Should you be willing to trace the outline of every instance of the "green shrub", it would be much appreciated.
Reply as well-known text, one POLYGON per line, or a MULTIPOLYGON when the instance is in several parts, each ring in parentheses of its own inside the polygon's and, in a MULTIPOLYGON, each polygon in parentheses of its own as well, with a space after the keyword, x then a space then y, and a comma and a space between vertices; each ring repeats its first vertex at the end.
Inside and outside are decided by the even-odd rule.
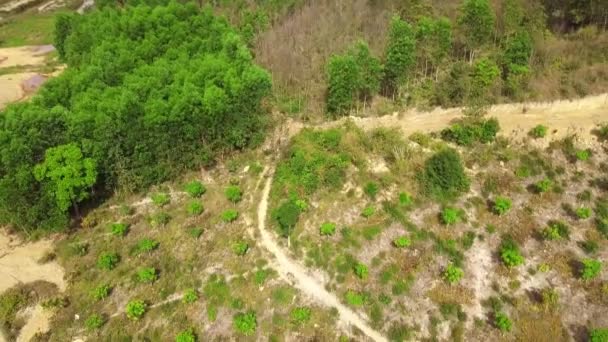
POLYGON ((368 206, 364 208, 361 214, 363 217, 368 218, 369 218, 375 214, 375 207, 371 206, 368 206))
POLYGON ((493 209, 494 212, 499 215, 503 215, 508 212, 511 208, 512 204, 511 200, 505 197, 497 197, 494 202, 493 209))
POLYGON ((158 278, 158 274, 156 269, 152 267, 143 267, 138 270, 136 274, 137 278, 140 283, 151 283, 157 280, 158 278))
POLYGON ((442 139, 455 143, 459 145, 468 146, 474 143, 474 142, 487 143, 494 141, 497 134, 500 128, 498 120, 493 118, 486 120, 480 119, 467 121, 454 124, 448 128, 444 129, 441 133, 442 139))
POLYGON ((233 319, 233 327, 237 332, 246 336, 249 336, 255 333, 257 326, 257 321, 256 314, 253 310, 245 313, 242 312, 235 315, 233 319))
POLYGON ((127 304, 125 310, 127 317, 133 320, 137 320, 141 319, 147 310, 147 305, 144 301, 140 300, 130 300, 127 304))
POLYGON ((583 266, 580 274, 582 279, 585 280, 589 280, 597 277, 601 271, 602 265, 600 261, 599 260, 590 259, 586 259, 582 260, 582 266, 583 266))
POLYGON ((91 292, 91 297, 96 300, 99 301, 104 299, 108 297, 112 291, 112 287, 108 284, 101 284, 93 289, 91 292))
POLYGON ((568 225, 561 221, 550 221, 547 227, 543 230, 542 234, 545 239, 549 240, 568 239, 569 237, 569 229, 568 225))
POLYGON ((234 243, 232 247, 234 253, 238 256, 244 256, 247 252, 249 249, 249 244, 246 242, 241 240, 234 243))
POLYGON ((393 240, 393 245, 398 248, 405 248, 410 246, 411 244, 411 240, 408 238, 404 236, 402 236, 393 240))
POLYGON ((291 232, 299 220, 299 216, 301 212, 301 208, 295 202, 291 201, 285 201, 274 211, 273 215, 278 224, 278 226, 281 236, 285 237, 289 236, 291 232))
POLYGON ((128 225, 123 223, 113 223, 110 227, 110 231, 112 235, 117 236, 124 236, 128 233, 128 229, 129 229, 128 225))
MULTIPOLYGON (((599 328, 597 329, 592 329, 589 333, 589 342, 604 342, 608 341, 608 328, 599 328)), ((608 139, 608 125, 606 125, 607 129, 606 130, 606 139, 608 139)))
POLYGON ((184 293, 182 300, 182 302, 186 304, 190 304, 195 302, 197 301, 199 297, 198 292, 196 289, 190 288, 192 289, 187 289, 184 293))
POLYGON ((535 184, 534 186, 537 193, 544 193, 548 191, 553 187, 553 183, 550 179, 546 178, 544 178, 544 179, 536 183, 535 184))
POLYGON ((198 201, 193 201, 188 204, 187 211, 188 215, 193 216, 197 216, 203 213, 204 209, 204 208, 203 204, 198 201))
POLYGON ((296 325, 300 325, 304 324, 310 320, 311 318, 311 309, 307 307, 297 307, 292 310, 290 315, 291 317, 291 322, 296 325))
POLYGON ((106 270, 110 270, 114 269, 120 260, 120 256, 116 253, 112 252, 104 252, 99 255, 97 262, 97 266, 102 269, 106 270))
POLYGON ((96 330, 100 328, 104 325, 105 321, 105 320, 102 315, 96 314, 92 314, 86 319, 85 323, 85 327, 89 330, 91 331, 96 330))
POLYGON ((512 328, 512 322, 506 314, 502 312, 496 312, 495 314, 495 318, 494 323, 497 328, 504 332, 509 332, 512 328))
POLYGON ((260 269, 256 271, 254 275, 254 280, 256 284, 256 285, 261 286, 265 283, 266 279, 269 277, 270 273, 268 270, 264 269, 260 269))
POLYGON ((155 227, 163 227, 168 224, 171 219, 170 215, 164 212, 160 212, 151 216, 150 221, 151 225, 155 227))
POLYGON ((368 275, 368 267, 364 264, 360 263, 356 263, 353 269, 355 274, 358 278, 363 280, 367 279, 368 275))
POLYGON ((189 328, 189 329, 184 330, 177 334, 175 338, 175 342, 196 342, 197 338, 193 328, 189 328))
POLYGON ((382 229, 380 227, 376 226, 370 226, 372 227, 367 227, 363 228, 362 233, 363 237, 367 240, 370 241, 374 239, 378 235, 382 232, 382 229))
POLYGON ((424 170, 420 178, 423 187, 426 193, 439 199, 447 199, 454 198, 463 192, 469 191, 469 181, 465 173, 459 154, 454 149, 443 149, 435 154, 425 162, 424 170))
POLYGON ((155 250, 160 246, 159 242, 153 239, 149 238, 144 238, 140 240, 139 240, 134 249, 134 253, 137 254, 147 253, 155 250))
POLYGON ((241 201, 242 197, 242 191, 239 186, 233 185, 229 185, 225 190, 225 195, 228 200, 234 203, 241 201))
POLYGON ((449 264, 443 273, 443 277, 448 283, 453 284, 459 282, 462 277, 464 276, 464 272, 461 268, 456 266, 452 264, 449 264))
POLYGON ((399 192, 399 205, 403 207, 408 207, 412 205, 413 204, 413 200, 410 194, 405 192, 401 192, 400 194, 399 192))
POLYGON ((501 242, 500 251, 500 257, 504 264, 508 267, 514 267, 520 265, 524 263, 524 258, 521 254, 519 248, 514 240, 509 236, 505 236, 501 242))
POLYGON ((206 188, 205 187, 201 182, 197 181, 193 181, 191 182, 186 184, 184 188, 185 191, 190 197, 195 198, 199 198, 206 192, 206 188))
POLYGON ((379 191, 379 187, 377 183, 375 182, 369 182, 364 186, 363 190, 366 195, 372 199, 375 199, 379 191))
POLYGON ((326 236, 330 236, 334 234, 336 229, 336 225, 335 223, 325 222, 327 223, 323 223, 320 228, 320 234, 326 236))
POLYGON ((233 209, 228 209, 223 212, 222 211, 221 218, 223 222, 229 223, 234 221, 238 218, 239 214, 237 210, 233 209))
POLYGON ((592 254, 596 253, 599 249, 599 244, 595 241, 591 240, 587 240, 581 243, 582 250, 583 249, 587 254, 592 254))
POLYGON ((204 231, 202 228, 198 227, 193 227, 188 230, 188 234, 195 239, 197 239, 202 235, 204 231))
POLYGON ((442 210, 440 217, 441 215, 441 220, 443 224, 447 225, 454 224, 460 221, 461 217, 460 216, 460 211, 457 209, 449 207, 447 207, 442 210))
POLYGON ((587 161, 591 156, 592 155, 591 150, 587 149, 588 150, 577 150, 575 154, 577 160, 582 161, 587 161))
POLYGON ((530 130, 529 135, 534 138, 543 138, 546 136, 548 128, 546 126, 539 124, 530 130))
POLYGON ((367 301, 367 297, 364 294, 360 293, 350 290, 348 290, 345 295, 346 302, 350 305, 353 306, 357 307, 358 306, 362 306, 367 301))
POLYGON ((576 209, 576 215, 578 219, 582 220, 590 218, 592 214, 592 210, 590 208, 586 207, 580 207, 576 209))
POLYGON ((151 196, 151 198, 153 203, 159 207, 163 207, 168 204, 170 203, 170 197, 168 194, 164 193, 156 193, 151 196))

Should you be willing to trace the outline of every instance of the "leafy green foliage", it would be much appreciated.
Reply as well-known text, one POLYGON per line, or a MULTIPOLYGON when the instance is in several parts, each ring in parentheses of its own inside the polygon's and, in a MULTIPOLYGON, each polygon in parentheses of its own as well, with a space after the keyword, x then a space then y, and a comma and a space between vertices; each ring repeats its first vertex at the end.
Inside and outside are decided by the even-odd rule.
POLYGON ((496 197, 494 201, 493 208, 492 208, 495 214, 500 215, 500 216, 505 214, 511 209, 512 203, 510 199, 505 197, 496 197))
POLYGON ((105 323, 105 319, 99 314, 92 314, 86 319, 85 324, 86 329, 91 331, 96 330, 102 327, 105 323))
POLYGON ((470 183, 464 171, 459 154, 454 149, 443 149, 435 154, 425 162, 424 170, 420 178, 421 184, 426 193, 440 199, 447 199, 456 197, 463 192, 468 191, 470 183))
POLYGON ((246 241, 242 241, 242 240, 234 243, 232 247, 233 251, 236 255, 241 256, 245 255, 249 249, 249 245, 246 241))
POLYGON ((348 304, 356 307, 361 306, 367 302, 367 296, 362 293, 360 293, 350 290, 348 290, 345 295, 345 299, 348 304))
POLYGON ((290 201, 285 201, 274 211, 273 216, 276 221, 277 221, 279 230, 282 236, 285 237, 289 236, 291 232, 295 227, 298 221, 301 212, 301 208, 294 201, 288 200, 290 201))
POLYGON ((193 227, 188 230, 188 234, 194 238, 197 239, 202 235, 204 231, 202 228, 198 227, 193 227))
POLYGON ((507 267, 515 267, 520 265, 524 263, 524 258, 521 254, 519 247, 512 237, 508 236, 504 236, 500 246, 500 251, 499 251, 501 259, 507 267))
POLYGON ((325 222, 327 223, 323 223, 320 228, 320 233, 321 235, 330 236, 334 234, 336 229, 336 225, 335 223, 325 222))
POLYGON ((375 199, 379 191, 379 187, 377 183, 375 182, 369 182, 364 186, 363 190, 366 195, 372 199, 375 199))
POLYGON ((600 272, 602 267, 602 263, 598 260, 590 259, 585 259, 583 260, 582 261, 582 269, 580 275, 582 280, 590 280, 597 277, 598 276, 600 272))
POLYGON ((442 210, 440 217, 441 217, 442 224, 443 223, 447 225, 454 224, 460 221, 461 217, 460 210, 451 207, 447 207, 442 210))
POLYGON ((548 225, 543 231, 542 234, 545 239, 549 240, 568 239, 569 237, 569 228, 567 224, 561 221, 551 221, 548 225))
POLYGON ((356 263, 354 266, 353 270, 355 274, 358 278, 363 280, 367 279, 369 273, 368 268, 365 264, 361 263, 356 263))
POLYGON ((441 131, 441 135, 442 139, 457 143, 458 145, 469 146, 476 142, 485 143, 489 143, 495 140, 496 135, 500 128, 498 120, 494 118, 485 120, 483 119, 468 120, 455 124, 441 131))
POLYGON ((608 341, 608 328, 600 328, 596 329, 592 329, 589 333, 589 341, 592 342, 604 342, 608 341))
POLYGON ((503 312, 496 312, 495 314, 495 318, 494 323, 497 328, 504 332, 509 332, 512 328, 512 322, 508 316, 503 312))
POLYGON ((493 60, 484 57, 478 60, 473 67, 471 95, 474 103, 483 104, 483 101, 487 93, 498 78, 500 71, 496 64, 493 60))
POLYGON ((234 316, 233 321, 233 327, 237 332, 246 336, 249 336, 256 332, 257 325, 257 321, 256 314, 253 310, 248 312, 244 312, 238 313, 234 316))
POLYGON ((140 283, 151 283, 157 280, 158 278, 158 274, 157 270, 153 267, 143 267, 138 270, 136 274, 137 278, 140 283))
POLYGON ((113 223, 110 227, 110 231, 112 235, 121 237, 126 235, 128 232, 129 227, 127 224, 121 223, 113 223))
POLYGON ((592 155, 591 150, 587 149, 585 150, 577 150, 575 154, 577 160, 582 161, 587 161, 591 156, 592 155))
POLYGON ((401 192, 400 194, 399 192, 399 205, 403 207, 408 207, 412 205, 413 204, 413 200, 411 195, 410 194, 405 192, 401 192))
POLYGON ((152 202, 157 206, 159 207, 163 207, 170 203, 171 199, 171 197, 166 193, 158 192, 160 193, 155 193, 151 195, 152 202))
POLYGON ((155 250, 159 247, 160 243, 157 241, 153 239, 149 238, 144 238, 140 240, 139 240, 136 245, 134 249, 134 253, 137 254, 147 253, 155 250))
POLYGON ((163 227, 168 224, 171 219, 171 217, 168 213, 164 212, 159 212, 155 214, 153 214, 150 218, 150 222, 152 226, 157 227, 163 227))
POLYGON ((296 325, 302 325, 308 322, 311 318, 312 310, 308 307, 297 307, 292 310, 290 315, 291 317, 291 322, 296 325))
POLYGON ((144 301, 135 299, 134 300, 130 300, 127 304, 125 308, 125 311, 128 318, 132 320, 137 320, 141 319, 147 310, 147 305, 144 301))
POLYGON ((553 186, 553 182, 548 178, 545 178, 535 183, 534 187, 538 194, 539 193, 544 193, 550 190, 553 186))
POLYGON ((460 15, 458 19, 458 23, 464 32, 467 45, 471 50, 476 49, 490 42, 494 28, 495 17, 489 1, 487 0, 465 0, 462 6, 460 15))
POLYGON ((190 216, 197 216, 203 213, 204 209, 204 208, 203 204, 199 201, 195 201, 197 200, 193 201, 188 204, 187 211, 190 216))
POLYGON ((102 252, 98 257, 97 262, 97 266, 102 269, 106 270, 110 270, 114 269, 120 260, 120 256, 116 253, 112 252, 102 252))
POLYGON ((187 289, 184 293, 182 300, 183 303, 187 304, 191 304, 197 301, 199 297, 198 291, 195 289, 194 289, 190 288, 192 289, 187 289))
POLYGON ((405 236, 401 236, 393 240, 393 245, 398 248, 405 248, 410 246, 411 244, 411 240, 405 236))
POLYGON ((375 214, 375 207, 371 206, 368 206, 364 208, 361 214, 363 217, 368 218, 369 218, 375 214))
POLYGON ((265 283, 266 279, 270 276, 270 274, 269 270, 265 269, 260 269, 256 271, 254 275, 254 280, 256 284, 256 285, 261 286, 265 283))
POLYGON ((583 220, 590 218, 592 214, 592 212, 591 208, 585 207, 578 207, 575 212, 578 219, 583 220))
POLYGON ((384 85, 386 93, 394 93, 397 89, 408 77, 408 73, 415 62, 415 53, 416 45, 415 32, 411 25, 397 16, 393 16, 390 22, 388 40, 385 52, 384 85))
POLYGON ((200 198, 206 191, 206 189, 204 185, 199 181, 193 181, 188 183, 184 186, 184 190, 190 197, 195 198, 200 198))
POLYGON ((231 185, 226 188, 225 193, 226 196, 228 200, 234 203, 240 202, 242 198, 242 191, 240 187, 235 185, 231 185))
POLYGON ((221 215, 221 218, 223 222, 229 223, 234 221, 238 218, 239 214, 237 210, 235 209, 228 209, 224 211, 223 211, 221 215))
POLYGON ((539 124, 530 130, 529 135, 533 137, 534 138, 543 138, 546 136, 548 129, 546 126, 539 124))
POLYGON ((453 284, 459 282, 462 277, 464 276, 464 272, 461 268, 456 266, 452 264, 449 264, 445 270, 444 269, 443 276, 444 280, 451 284, 453 284))
POLYGON ((96 300, 98 301, 102 300, 106 298, 111 294, 112 288, 109 284, 105 283, 94 288, 91 293, 91 297, 96 300))
POLYGON ((194 332, 194 329, 190 328, 189 328, 178 333, 175 338, 175 342, 196 342, 197 338, 194 332))

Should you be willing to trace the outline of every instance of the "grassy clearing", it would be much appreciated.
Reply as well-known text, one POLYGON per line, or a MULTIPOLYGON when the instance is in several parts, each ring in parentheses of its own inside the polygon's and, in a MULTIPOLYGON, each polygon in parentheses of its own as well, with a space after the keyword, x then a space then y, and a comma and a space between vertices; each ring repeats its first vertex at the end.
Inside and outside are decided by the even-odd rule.
POLYGON ((21 14, 15 15, 8 18, 0 24, 0 47, 11 47, 27 45, 35 45, 52 44, 53 40, 54 24, 54 18, 58 12, 44 13, 34 13, 26 12, 21 14))

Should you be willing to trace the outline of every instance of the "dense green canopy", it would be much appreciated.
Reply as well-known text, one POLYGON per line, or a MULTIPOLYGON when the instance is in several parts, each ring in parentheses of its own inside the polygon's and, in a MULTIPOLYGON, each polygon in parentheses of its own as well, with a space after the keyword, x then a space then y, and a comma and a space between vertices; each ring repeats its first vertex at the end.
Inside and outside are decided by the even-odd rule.
POLYGON ((46 150, 69 143, 82 151, 82 158, 96 161, 96 192, 108 192, 118 188, 139 189, 167 179, 181 171, 210 163, 217 153, 246 147, 261 141, 264 122, 261 100, 270 93, 271 83, 269 73, 253 64, 251 54, 240 37, 223 18, 214 16, 209 8, 201 10, 193 4, 170 3, 166 6, 151 7, 142 5, 117 9, 108 7, 84 16, 61 16, 57 22, 56 45, 68 68, 62 75, 49 81, 31 102, 12 105, 0 114, 0 224, 12 224, 24 228, 58 229, 65 226, 68 214, 57 203, 56 185, 48 178, 34 178, 34 166, 43 162, 46 150))

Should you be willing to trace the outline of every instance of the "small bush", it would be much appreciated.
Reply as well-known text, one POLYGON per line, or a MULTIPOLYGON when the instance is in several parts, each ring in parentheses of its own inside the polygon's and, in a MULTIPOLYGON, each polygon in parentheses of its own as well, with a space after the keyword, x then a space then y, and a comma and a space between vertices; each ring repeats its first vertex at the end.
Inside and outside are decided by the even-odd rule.
POLYGON ((372 199, 375 199, 379 191, 379 187, 377 183, 375 182, 369 182, 364 186, 363 190, 366 195, 372 199))
POLYGON ((199 198, 206 192, 206 188, 205 187, 201 182, 197 181, 193 181, 191 182, 186 184, 184 188, 185 191, 190 197, 195 198, 199 198))
POLYGON ((134 249, 135 254, 139 254, 146 253, 156 250, 159 246, 159 242, 153 239, 148 238, 144 238, 140 240, 139 240, 134 249))
POLYGON ((551 221, 548 226, 544 229, 542 233, 543 237, 547 240, 558 240, 563 238, 568 240, 569 236, 569 228, 564 222, 560 221, 551 221))
POLYGON ((186 304, 190 304, 195 302, 197 301, 199 297, 198 292, 196 289, 190 288, 192 289, 187 289, 184 293, 182 300, 182 302, 186 304))
POLYGON ((364 294, 360 293, 350 290, 348 290, 345 295, 346 302, 350 305, 355 306, 362 306, 367 300, 366 296, 364 294))
POLYGON ((125 310, 127 317, 133 320, 137 320, 141 319, 147 310, 147 305, 144 301, 140 300, 132 300, 127 303, 125 310))
POLYGON ((548 129, 546 126, 542 125, 539 124, 530 130, 529 135, 534 138, 543 138, 546 136, 548 129))
POLYGON ((325 236, 329 236, 334 235, 336 228, 336 224, 334 223, 325 222, 327 223, 323 223, 320 228, 320 234, 325 236))
POLYGON ((203 204, 198 201, 193 201, 188 204, 187 211, 188 215, 193 216, 197 216, 203 213, 204 209, 204 208, 203 204))
POLYGON ((469 190, 470 183, 465 173, 460 156, 454 149, 445 149, 438 152, 426 161, 423 172, 419 178, 426 193, 439 199, 449 199, 457 197, 460 194, 469 190))
POLYGON ((599 245, 596 241, 590 240, 588 240, 581 243, 581 245, 582 249, 588 254, 592 254, 596 253, 599 249, 599 245))
POLYGON ((515 267, 524 263, 524 258, 521 254, 519 248, 514 240, 510 236, 504 237, 500 247, 500 254, 502 262, 508 267, 515 267))
POLYGON ((404 236, 402 236, 393 240, 393 245, 398 248, 405 248, 410 246, 411 244, 411 240, 408 238, 404 236))
POLYGON ((367 279, 369 271, 368 272, 368 267, 364 264, 360 263, 356 263, 353 269, 355 274, 358 278, 363 280, 367 279))
POLYGON ((590 218, 592 214, 592 210, 590 208, 586 207, 580 207, 576 209, 576 215, 579 220, 582 220, 590 218))
POLYGON ((256 285, 261 286, 265 283, 266 279, 269 277, 270 273, 268 270, 264 269, 258 269, 254 275, 254 280, 256 284, 256 285))
POLYGON ((163 207, 168 204, 170 203, 170 197, 168 194, 164 193, 156 193, 151 196, 151 198, 153 203, 159 207, 163 207))
POLYGON ((128 232, 128 225, 123 223, 113 223, 110 227, 110 231, 112 235, 121 237, 126 235, 128 232))
POLYGON ((234 243, 232 247, 234 253, 238 256, 244 256, 247 252, 249 249, 249 245, 247 242, 243 241, 238 241, 234 243))
POLYGON ((581 278, 584 280, 590 280, 597 277, 599 274, 601 270, 602 266, 601 262, 599 260, 589 259, 584 259, 582 262, 581 278))
POLYGON ((443 224, 447 225, 454 224, 460 221, 460 211, 457 209, 449 207, 447 207, 442 210, 440 217, 441 215, 441 220, 443 224))
POLYGON ((375 214, 375 207, 371 206, 367 206, 369 207, 365 207, 362 212, 361 215, 366 218, 369 218, 375 214))
POLYGON ((198 227, 193 227, 188 230, 188 234, 195 239, 197 239, 202 235, 204 231, 202 228, 198 227))
POLYGON ((590 150, 588 149, 586 150, 577 150, 575 154, 577 160, 581 161, 585 161, 589 160, 592 154, 590 150))
POLYGON ((106 270, 110 270, 114 269, 120 260, 120 256, 116 253, 112 252, 103 252, 103 253, 99 255, 97 262, 97 266, 102 269, 106 270))
POLYGON ((151 216, 150 221, 151 225, 155 227, 163 227, 168 224, 171 219, 170 215, 164 212, 160 212, 151 216))
POLYGON ((376 226, 370 226, 372 227, 367 227, 362 230, 362 234, 365 239, 369 241, 373 240, 378 235, 382 232, 382 229, 380 227, 376 226))
POLYGON ((498 120, 494 118, 486 120, 476 120, 458 123, 454 124, 448 128, 444 129, 441 133, 442 139, 455 143, 459 145, 468 146, 476 142, 487 143, 494 141, 497 134, 500 128, 498 120))
POLYGON ((544 178, 544 179, 536 183, 535 183, 534 187, 537 193, 543 193, 547 192, 553 187, 553 183, 550 179, 546 178, 544 178))
MULTIPOLYGON (((598 329, 592 329, 589 333, 589 342, 604 342, 608 341, 608 328, 600 328, 598 329)), ((605 130, 607 131, 605 135, 607 140, 608 138, 608 125, 606 125, 607 129, 605 130)))
POLYGON ((242 197, 242 191, 239 186, 233 185, 226 187, 225 192, 226 198, 230 201, 234 203, 241 201, 242 197))
POLYGON ((505 332, 509 332, 512 328, 512 322, 506 314, 502 312, 499 312, 495 313, 495 318, 494 322, 496 327, 502 331, 505 332))
POLYGON ((112 287, 108 284, 102 284, 94 288, 91 292, 91 297, 96 300, 99 301, 104 299, 108 297, 112 291, 112 287))
POLYGON ((175 338, 175 342, 196 342, 197 340, 196 334, 194 333, 194 329, 190 328, 185 330, 184 330, 177 334, 175 338))
POLYGON ((297 307, 292 310, 290 315, 291 317, 291 322, 296 325, 300 325, 304 324, 310 320, 311 318, 311 309, 307 307, 297 307))
POLYGON ((498 215, 503 215, 507 213, 511 208, 512 204, 511 200, 505 197, 497 197, 494 202, 493 209, 494 213, 498 215))
POLYGON ((239 214, 237 210, 233 209, 228 209, 223 212, 222 211, 221 218, 223 222, 229 223, 235 221, 238 217, 239 214))
POLYGON ((85 327, 89 330, 91 331, 96 330, 102 327, 105 323, 105 319, 101 315, 97 314, 92 314, 86 319, 85 323, 85 327))
POLYGON ((464 272, 461 268, 456 266, 452 264, 451 264, 444 270, 443 275, 443 277, 448 283, 453 284, 459 282, 462 277, 464 276, 464 272))
POLYGON ((245 313, 238 313, 234 316, 233 321, 233 327, 237 332, 246 336, 249 336, 256 332, 257 325, 257 321, 256 314, 253 310, 245 313))
POLYGON ((158 278, 158 274, 156 269, 152 267, 143 267, 138 270, 136 274, 137 278, 140 283, 151 283, 157 280, 158 278))
POLYGON ((413 204, 413 200, 410 194, 405 192, 401 192, 400 194, 399 192, 399 205, 403 207, 408 207, 412 205, 413 204))

